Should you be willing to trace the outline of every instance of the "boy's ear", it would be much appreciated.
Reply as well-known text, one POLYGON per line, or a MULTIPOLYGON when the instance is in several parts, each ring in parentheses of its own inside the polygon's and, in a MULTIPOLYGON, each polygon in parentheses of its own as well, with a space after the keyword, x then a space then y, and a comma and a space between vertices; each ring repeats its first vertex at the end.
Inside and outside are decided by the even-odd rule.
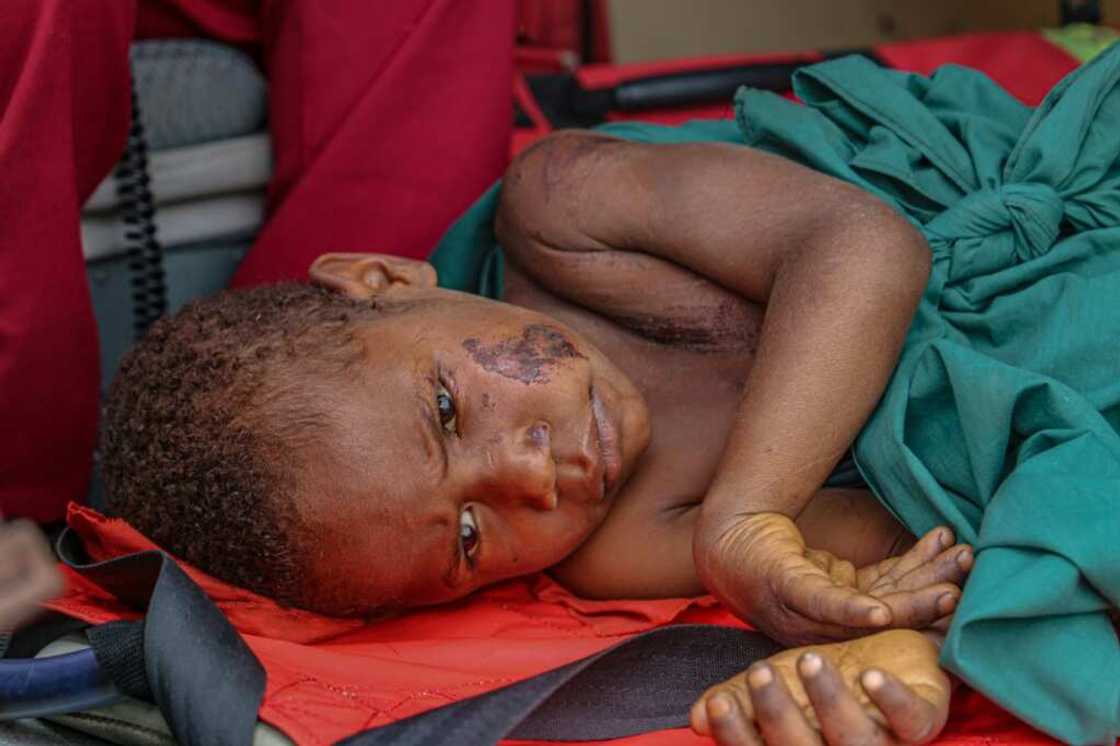
POLYGON ((404 288, 422 289, 436 287, 437 279, 434 267, 427 262, 391 255, 375 254, 330 253, 321 256, 310 266, 309 275, 312 282, 349 297, 361 300, 371 299, 389 291, 404 288))

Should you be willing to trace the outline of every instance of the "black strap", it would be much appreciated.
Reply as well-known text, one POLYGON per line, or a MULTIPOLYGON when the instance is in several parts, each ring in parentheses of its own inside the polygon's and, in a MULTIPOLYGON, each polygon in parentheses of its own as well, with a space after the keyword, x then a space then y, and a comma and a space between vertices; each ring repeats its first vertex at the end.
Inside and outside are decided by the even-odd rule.
POLYGON ((178 742, 186 746, 219 745, 240 746, 251 743, 265 686, 265 669, 222 614, 166 553, 152 550, 97 563, 82 562, 80 542, 69 529, 60 536, 57 547, 60 557, 72 568, 126 602, 148 610, 141 626, 118 623, 89 635, 99 661, 122 690, 136 693, 142 689, 134 674, 138 667, 143 669, 152 700, 158 705, 178 742))
POLYGON ((154 696, 148 683, 144 650, 144 623, 139 621, 117 621, 91 627, 86 634, 100 667, 109 677, 121 693, 140 700, 155 701, 154 696))
MULTIPOLYGON (((343 743, 361 745, 419 746, 452 743, 468 746, 494 743, 506 737, 562 741, 606 739, 686 725, 690 705, 709 686, 746 669, 752 662, 775 653, 780 647, 759 633, 705 625, 680 625, 657 629, 624 641, 604 651, 518 683, 356 735, 343 743)), ((98 563, 83 562, 78 537, 68 530, 58 540, 58 555, 71 567, 126 602, 148 610, 143 622, 115 622, 92 628, 88 634, 100 665, 121 691, 156 702, 178 740, 183 746, 251 743, 265 684, 265 670, 224 616, 167 554, 152 550, 98 563)))
MULTIPOLYGON (((535 74, 527 76, 528 85, 541 111, 554 127, 587 127, 606 122, 608 113, 619 111, 633 112, 657 108, 684 107, 710 103, 729 103, 737 90, 742 86, 778 92, 790 91, 794 72, 821 60, 785 62, 761 62, 737 65, 715 65, 705 68, 628 78, 609 88, 584 88, 575 74, 568 72, 535 74)), ((829 51, 822 56, 827 59, 855 54, 863 56, 880 65, 887 66, 871 49, 829 51)), ((528 119, 523 117, 514 119, 518 122, 528 119)))
POLYGON ((602 652, 507 687, 431 710, 413 717, 364 732, 342 742, 348 746, 434 746, 451 743, 475 746, 494 744, 504 738, 575 741, 616 738, 649 731, 687 726, 689 707, 706 688, 744 670, 755 661, 778 652, 780 646, 758 633, 706 625, 681 625, 657 629, 629 639, 602 652))
POLYGON ((6 649, 0 657, 17 659, 33 657, 49 644, 66 635, 81 631, 89 626, 83 621, 54 612, 47 611, 39 615, 34 622, 18 629, 10 636, 6 649))

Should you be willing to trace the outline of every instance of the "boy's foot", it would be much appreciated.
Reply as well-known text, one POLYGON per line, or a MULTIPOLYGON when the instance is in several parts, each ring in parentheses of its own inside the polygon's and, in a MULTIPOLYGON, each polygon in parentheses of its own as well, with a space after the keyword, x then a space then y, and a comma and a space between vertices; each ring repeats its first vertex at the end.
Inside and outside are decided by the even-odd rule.
POLYGON ((923 634, 907 630, 892 630, 848 642, 792 649, 777 655, 708 690, 693 707, 690 721, 695 732, 713 737, 720 746, 767 744, 789 746, 826 743, 835 746, 850 744, 922 744, 934 739, 946 723, 952 683, 938 665, 938 647, 923 634))

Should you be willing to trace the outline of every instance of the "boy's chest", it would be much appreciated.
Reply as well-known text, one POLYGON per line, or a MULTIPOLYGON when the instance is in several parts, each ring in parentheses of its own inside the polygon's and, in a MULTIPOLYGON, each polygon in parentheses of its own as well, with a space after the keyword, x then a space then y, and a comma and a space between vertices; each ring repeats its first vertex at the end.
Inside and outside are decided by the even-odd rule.
POLYGON ((699 501, 712 481, 732 427, 739 417, 739 404, 753 358, 753 352, 695 352, 642 341, 611 338, 615 335, 608 333, 593 341, 636 382, 648 405, 652 422, 651 441, 640 468, 627 484, 626 491, 650 494, 657 502, 684 503, 699 501))

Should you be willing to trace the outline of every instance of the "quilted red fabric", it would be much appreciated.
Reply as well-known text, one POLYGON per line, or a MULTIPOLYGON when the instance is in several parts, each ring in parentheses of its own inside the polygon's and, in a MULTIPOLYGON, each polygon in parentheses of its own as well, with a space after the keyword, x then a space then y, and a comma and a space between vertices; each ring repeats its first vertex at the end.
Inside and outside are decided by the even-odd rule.
MULTIPOLYGON (((591 654, 639 632, 674 623, 703 623, 744 626, 710 597, 640 601, 589 601, 577 598, 544 575, 534 575, 492 587, 457 603, 374 623, 356 619, 337 619, 281 607, 268 599, 227 584, 180 563, 236 627, 267 670, 267 688, 259 716, 303 745, 329 744, 345 736, 511 683, 591 654)), ((977 693, 964 690, 954 700, 951 719, 939 743, 961 745, 1056 743, 1007 714, 977 693)), ((153 544, 122 520, 108 518, 88 508, 71 505, 67 522, 82 538, 92 559, 100 560, 153 548, 153 544)), ((67 592, 47 606, 57 611, 95 623, 138 616, 99 587, 67 569, 67 592)), ((652 732, 612 742, 636 746, 674 746, 709 743, 685 729, 652 732)))

